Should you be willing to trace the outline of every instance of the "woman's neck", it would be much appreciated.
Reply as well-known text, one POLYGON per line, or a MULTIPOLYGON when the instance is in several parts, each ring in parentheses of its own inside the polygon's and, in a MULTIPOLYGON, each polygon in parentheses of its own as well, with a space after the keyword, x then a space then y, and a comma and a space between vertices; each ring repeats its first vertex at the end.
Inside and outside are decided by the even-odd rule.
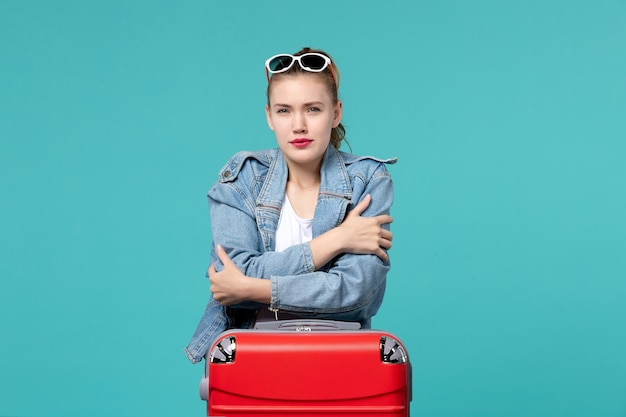
POLYGON ((298 216, 308 219, 313 218, 319 192, 319 188, 321 180, 321 176, 319 168, 314 170, 305 169, 301 165, 293 168, 290 167, 285 191, 288 196, 291 203, 292 207, 298 216))
POLYGON ((320 184, 321 178, 320 169, 321 165, 321 161, 313 165, 306 166, 304 165, 288 164, 288 184, 293 187, 303 190, 318 189, 320 184))

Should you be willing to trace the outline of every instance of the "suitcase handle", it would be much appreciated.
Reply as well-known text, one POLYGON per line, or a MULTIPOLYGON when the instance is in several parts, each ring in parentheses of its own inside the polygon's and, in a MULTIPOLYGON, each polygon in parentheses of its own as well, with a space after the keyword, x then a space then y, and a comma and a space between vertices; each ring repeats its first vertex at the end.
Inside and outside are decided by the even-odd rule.
POLYGON ((332 320, 314 319, 291 319, 289 320, 267 321, 257 322, 254 327, 254 329, 261 330, 272 330, 295 331, 308 332, 312 331, 343 330, 358 330, 362 327, 359 322, 352 322, 332 320))

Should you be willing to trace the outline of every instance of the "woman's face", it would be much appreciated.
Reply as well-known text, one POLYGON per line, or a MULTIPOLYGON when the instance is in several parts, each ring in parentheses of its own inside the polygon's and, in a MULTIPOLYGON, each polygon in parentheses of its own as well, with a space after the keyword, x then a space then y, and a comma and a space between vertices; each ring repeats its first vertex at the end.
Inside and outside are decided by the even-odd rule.
POLYGON ((332 128, 337 127, 341 121, 342 113, 342 105, 340 101, 334 104, 323 80, 313 74, 300 74, 293 76, 286 76, 278 80, 272 81, 269 99, 269 104, 266 108, 267 121, 269 126, 275 133, 278 144, 284 155, 288 165, 296 164, 318 168, 325 151, 329 144, 332 128))

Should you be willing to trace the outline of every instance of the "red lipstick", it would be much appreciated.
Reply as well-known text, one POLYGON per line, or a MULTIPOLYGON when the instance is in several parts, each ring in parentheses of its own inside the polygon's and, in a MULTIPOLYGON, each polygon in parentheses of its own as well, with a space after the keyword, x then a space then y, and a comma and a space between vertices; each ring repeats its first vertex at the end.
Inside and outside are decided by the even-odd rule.
POLYGON ((313 141, 312 139, 304 138, 297 138, 293 140, 289 143, 298 148, 303 148, 307 146, 313 141))

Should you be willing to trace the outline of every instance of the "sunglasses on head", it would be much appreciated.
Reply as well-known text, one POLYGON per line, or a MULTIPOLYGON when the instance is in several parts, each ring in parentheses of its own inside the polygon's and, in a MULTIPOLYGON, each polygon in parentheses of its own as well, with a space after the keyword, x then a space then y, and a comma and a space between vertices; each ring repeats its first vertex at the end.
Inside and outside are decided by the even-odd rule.
POLYGON ((334 75, 330 58, 320 53, 311 52, 296 56, 289 54, 279 54, 271 57, 265 62, 266 71, 266 75, 269 83, 271 73, 272 74, 288 71, 296 61, 303 70, 311 72, 321 72, 328 68, 336 85, 336 80, 334 75))

